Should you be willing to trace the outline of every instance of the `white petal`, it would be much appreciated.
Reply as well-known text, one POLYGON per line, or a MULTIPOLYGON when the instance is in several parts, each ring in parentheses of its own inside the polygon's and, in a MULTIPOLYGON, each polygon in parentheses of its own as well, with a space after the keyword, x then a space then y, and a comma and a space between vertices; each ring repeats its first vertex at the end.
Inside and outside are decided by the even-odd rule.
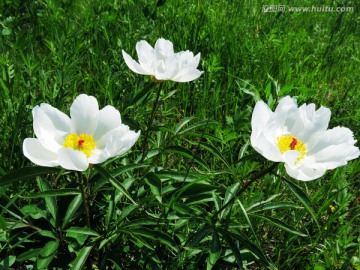
POLYGON ((94 97, 83 94, 80 94, 74 101, 70 108, 71 121, 73 125, 74 131, 78 134, 84 133, 89 134, 94 134, 97 127, 99 116, 99 109, 97 100, 94 97))
POLYGON ((157 59, 165 59, 165 58, 173 55, 174 54, 173 45, 171 41, 161 38, 157 40, 154 47, 155 53, 155 57, 156 55, 157 59))
POLYGON ((283 161, 283 158, 278 147, 274 142, 275 141, 269 141, 264 135, 264 133, 261 133, 256 136, 254 135, 256 131, 253 130, 254 133, 252 133, 251 140, 252 145, 255 150, 267 159, 272 161, 279 162, 283 161))
POLYGON ((171 80, 178 72, 178 66, 177 59, 174 57, 169 57, 166 59, 157 61, 157 63, 155 67, 155 75, 156 79, 161 80, 171 80))
POLYGON ((350 129, 343 127, 336 127, 323 132, 317 139, 317 144, 313 148, 309 150, 308 154, 313 156, 317 163, 321 163, 328 169, 332 169, 347 164, 347 161, 354 159, 359 157, 360 153, 359 149, 355 146, 356 140, 354 140, 352 131, 350 129))
POLYGON ((154 69, 154 65, 156 61, 155 51, 154 50, 149 43, 144 40, 137 42, 136 46, 137 56, 138 54, 139 63, 142 69, 146 71, 148 75, 153 75, 154 69))
POLYGON ((274 114, 270 109, 267 104, 266 104, 262 101, 258 101, 255 106, 253 112, 251 122, 252 129, 256 128, 260 131, 264 130, 265 128, 268 124, 268 122, 273 120, 274 118, 274 114))
POLYGON ((285 164, 285 168, 288 175, 298 180, 307 181, 314 180, 324 175, 326 171, 323 167, 319 166, 314 166, 310 167, 305 165, 295 168, 296 167, 291 167, 287 164, 285 164))
MULTIPOLYGON (((47 114, 47 111, 44 111, 40 106, 35 106, 32 111, 33 117, 33 128, 36 136, 41 144, 47 149, 51 149, 55 152, 60 148, 64 141, 65 134, 64 130, 60 130, 56 129, 52 120, 47 114)), ((56 124, 62 128, 66 129, 66 127, 56 124)))
POLYGON ((135 143, 137 141, 140 134, 140 130, 136 133, 133 131, 129 130, 129 127, 125 125, 122 125, 118 128, 113 130, 104 136, 103 136, 101 140, 103 142, 99 142, 100 147, 101 146, 105 143, 105 148, 104 150, 108 152, 111 158, 115 156, 120 155, 128 151, 135 143))
POLYGON ((52 167, 58 166, 59 164, 56 152, 52 152, 51 150, 44 148, 42 144, 40 143, 38 139, 32 138, 26 138, 23 143, 23 152, 26 157, 34 163, 41 166, 52 167))
POLYGON ((186 72, 182 72, 182 74, 177 74, 172 80, 176 82, 187 82, 192 81, 200 77, 203 72, 196 69, 191 69, 193 70, 186 70, 186 72))
POLYGON ((274 113, 276 120, 276 124, 278 127, 280 135, 289 133, 293 128, 294 124, 296 124, 296 120, 298 108, 297 104, 295 99, 288 96, 286 96, 280 100, 278 105, 274 113))
POLYGON ((118 128, 121 124, 121 117, 119 111, 117 110, 112 106, 109 105, 100 110, 99 115, 99 119, 97 128, 93 136, 95 141, 99 139, 104 135, 113 129, 118 128))
POLYGON ((144 69, 141 65, 131 58, 132 57, 128 54, 123 50, 122 49, 122 54, 125 61, 125 62, 130 69, 134 72, 139 74, 148 75, 152 75, 152 72, 150 72, 144 69))
POLYGON ((308 104, 310 105, 303 104, 298 111, 298 115, 295 121, 296 121, 291 132, 292 135, 298 137, 301 141, 306 142, 310 141, 312 137, 321 132, 325 131, 327 128, 330 120, 331 112, 328 108, 321 107, 315 112, 315 104, 308 104))
POLYGON ((75 150, 71 148, 61 148, 58 152, 58 158, 60 166, 68 170, 83 171, 87 169, 89 164, 85 154, 79 151, 75 150))
POLYGON ((95 149, 92 154, 88 159, 88 162, 91 164, 97 164, 101 163, 105 161, 109 158, 110 158, 110 154, 105 150, 107 149, 95 149))
POLYGON ((286 151, 282 156, 283 156, 283 160, 285 163, 291 165, 289 166, 294 166, 297 160, 297 159, 301 154, 301 153, 295 150, 288 150, 290 151, 286 151))
POLYGON ((64 113, 48 104, 44 103, 40 105, 41 110, 48 116, 57 132, 60 134, 64 135, 68 134, 71 130, 71 121, 69 117, 64 113))

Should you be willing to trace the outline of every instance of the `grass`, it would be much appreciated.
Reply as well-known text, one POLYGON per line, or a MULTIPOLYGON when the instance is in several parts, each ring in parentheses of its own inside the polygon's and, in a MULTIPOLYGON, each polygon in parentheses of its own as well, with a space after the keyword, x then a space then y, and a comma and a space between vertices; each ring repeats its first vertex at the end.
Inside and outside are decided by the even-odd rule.
MULTIPOLYGON (((44 269, 54 267, 65 269, 162 269, 360 269, 359 228, 359 192, 360 160, 353 160, 346 166, 330 171, 322 178, 309 183, 287 178, 283 166, 278 166, 272 175, 265 170, 273 164, 256 154, 249 141, 251 131, 250 120, 255 101, 262 99, 274 109, 280 97, 287 95, 295 96, 299 103, 313 103, 331 108, 332 114, 330 127, 345 126, 354 131, 355 139, 360 140, 359 72, 360 46, 358 21, 360 4, 347 1, 321 1, 318 6, 354 6, 354 12, 334 13, 264 13, 261 8, 268 3, 264 1, 195 0, 191 1, 110 0, 100 1, 9 0, 0 3, 0 89, 0 172, 2 184, 0 188, 0 266, 5 269, 44 269), (42 171, 23 156, 22 140, 33 135, 31 109, 44 101, 68 114, 70 104, 81 92, 96 96, 101 108, 110 103, 119 110, 125 123, 144 134, 156 95, 156 89, 150 89, 150 78, 133 73, 127 67, 121 55, 122 48, 135 58, 135 43, 144 39, 152 45, 161 37, 172 40, 175 51, 186 50, 201 54, 200 70, 205 71, 198 80, 188 83, 164 82, 146 145, 148 157, 141 162, 143 135, 129 153, 88 171, 85 175, 89 185, 85 186, 91 206, 91 229, 87 226, 76 174, 52 169, 42 171), (133 204, 124 193, 123 186, 137 205, 133 204), (255 181, 245 189, 241 189, 251 178, 255 181), (44 190, 54 195, 43 195, 44 190)), ((297 6, 313 6, 312 1, 275 1, 271 3, 297 6)))

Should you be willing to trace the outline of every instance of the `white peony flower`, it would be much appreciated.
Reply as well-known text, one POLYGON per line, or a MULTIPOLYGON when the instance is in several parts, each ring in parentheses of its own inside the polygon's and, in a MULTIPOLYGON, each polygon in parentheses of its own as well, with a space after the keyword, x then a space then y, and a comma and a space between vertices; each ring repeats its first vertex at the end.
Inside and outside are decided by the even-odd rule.
POLYGON ((110 158, 127 152, 135 143, 140 135, 140 131, 136 133, 130 130, 128 126, 121 123, 121 119, 119 111, 109 105, 99 111, 98 102, 94 97, 81 94, 74 101, 70 108, 70 112, 71 118, 57 109, 48 104, 43 103, 39 106, 34 107, 32 111, 34 132, 37 138, 26 138, 23 143, 23 151, 25 156, 37 165, 50 167, 59 166, 69 170, 84 171, 88 168, 89 164, 95 164, 103 162, 110 158))
POLYGON ((298 106, 295 99, 288 96, 281 99, 277 107, 274 112, 262 101, 257 102, 252 115, 252 119, 251 123, 252 127, 251 142, 256 151, 271 161, 280 162, 285 162, 286 171, 290 176, 299 180, 307 181, 316 179, 324 175, 327 170, 336 168, 347 164, 347 161, 358 158, 360 154, 359 148, 353 146, 356 142, 350 129, 343 127, 336 127, 332 129, 327 129, 330 119, 331 111, 327 108, 321 106, 317 111, 314 104, 298 106))
POLYGON ((136 43, 136 50, 138 55, 139 63, 132 59, 131 56, 122 50, 123 57, 128 67, 135 73, 146 75, 151 75, 154 80, 157 81, 170 80, 178 82, 188 82, 197 79, 203 72, 197 69, 200 59, 200 52, 194 57, 193 53, 189 51, 183 51, 176 53, 174 53, 172 42, 161 38, 156 41, 154 48, 147 42, 143 40, 136 43))

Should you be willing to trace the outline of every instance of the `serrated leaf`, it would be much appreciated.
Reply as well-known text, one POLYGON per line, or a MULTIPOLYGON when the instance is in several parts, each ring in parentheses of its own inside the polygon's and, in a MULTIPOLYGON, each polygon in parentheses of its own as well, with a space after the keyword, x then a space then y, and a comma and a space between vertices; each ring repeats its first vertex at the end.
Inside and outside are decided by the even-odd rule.
POLYGON ((0 187, 6 185, 10 184, 14 184, 19 181, 24 180, 29 180, 33 179, 37 176, 39 176, 54 173, 58 173, 62 170, 60 168, 48 167, 25 167, 11 172, 4 175, 0 178, 0 187))
POLYGON ((37 257, 36 265, 38 269, 46 269, 51 262, 54 256, 59 245, 60 244, 56 241, 49 241, 43 248, 40 252, 37 257))

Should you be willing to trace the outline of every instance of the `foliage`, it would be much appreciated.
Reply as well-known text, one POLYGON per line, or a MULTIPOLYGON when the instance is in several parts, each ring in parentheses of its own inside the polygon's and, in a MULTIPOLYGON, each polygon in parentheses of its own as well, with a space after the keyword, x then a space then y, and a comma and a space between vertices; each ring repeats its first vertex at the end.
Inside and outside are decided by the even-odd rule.
MULTIPOLYGON (((333 116, 330 124, 347 126, 353 130, 356 138, 360 138, 359 95, 358 87, 360 34, 357 26, 359 3, 351 3, 355 11, 346 13, 262 13, 263 1, 190 0, 186 1, 115 0, 73 1, 66 0, 10 1, 0 3, 0 90, 0 201, 0 268, 29 269, 82 269, 349 269, 360 269, 359 229, 360 163, 358 159, 316 181, 306 183, 287 178, 281 165, 275 166, 254 152, 249 142, 251 113, 256 100, 263 99, 272 107, 284 95, 297 96, 299 103, 311 102, 331 108, 333 116), (24 138, 32 136, 31 109, 44 101, 67 113, 69 105, 80 92, 96 96, 101 107, 111 104, 121 111, 123 121, 133 129, 148 132, 147 140, 142 135, 131 152, 90 169, 82 175, 57 169, 33 166, 23 155, 21 146, 24 138), (197 81, 181 84, 164 81, 162 88, 153 85, 148 78, 132 73, 126 66, 121 55, 121 48, 135 56, 135 42, 144 39, 153 44, 160 37, 172 40, 176 51, 189 49, 195 53, 201 52, 201 70, 206 71, 197 81), (156 112, 152 108, 158 91, 160 96, 156 112), (149 118, 153 118, 151 127, 147 126, 149 118)), ((351 5, 348 1, 323 0, 320 5, 335 6, 351 5)), ((295 6, 312 6, 312 1, 293 1, 295 6)))

